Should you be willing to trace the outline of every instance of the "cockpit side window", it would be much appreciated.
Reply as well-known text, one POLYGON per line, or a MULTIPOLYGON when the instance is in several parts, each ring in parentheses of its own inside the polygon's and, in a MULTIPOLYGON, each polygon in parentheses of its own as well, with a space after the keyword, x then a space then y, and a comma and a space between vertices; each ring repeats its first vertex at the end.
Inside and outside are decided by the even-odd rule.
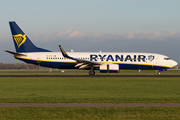
POLYGON ((166 60, 170 60, 172 58, 163 58, 166 60))

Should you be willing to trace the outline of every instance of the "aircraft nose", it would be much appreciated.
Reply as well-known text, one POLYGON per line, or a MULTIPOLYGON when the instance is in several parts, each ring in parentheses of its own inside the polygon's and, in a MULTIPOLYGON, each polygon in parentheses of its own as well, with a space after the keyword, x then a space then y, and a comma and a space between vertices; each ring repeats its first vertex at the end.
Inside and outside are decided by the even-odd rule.
POLYGON ((171 63, 171 67, 174 67, 178 65, 178 63, 176 61, 172 60, 171 63))

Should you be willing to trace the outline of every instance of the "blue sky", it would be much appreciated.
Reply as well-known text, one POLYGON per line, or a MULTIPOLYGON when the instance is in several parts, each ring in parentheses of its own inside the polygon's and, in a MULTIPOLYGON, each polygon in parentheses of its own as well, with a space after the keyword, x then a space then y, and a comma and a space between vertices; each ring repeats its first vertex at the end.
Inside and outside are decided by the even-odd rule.
POLYGON ((71 49, 75 51, 100 51, 98 50, 116 52, 150 52, 163 54, 168 56, 180 63, 179 47, 180 43, 180 17, 179 13, 180 9, 180 0, 106 0, 51 0, 53 1, 45 0, 33 0, 29 1, 19 0, 14 1, 6 0, 0 0, 0 19, 1 17, 0 26, 0 57, 0 63, 13 63, 22 62, 16 60, 9 54, 4 52, 5 49, 15 51, 8 22, 11 21, 16 21, 17 23, 34 43, 38 46, 54 51, 59 51, 58 45, 61 44, 67 52, 71 49))

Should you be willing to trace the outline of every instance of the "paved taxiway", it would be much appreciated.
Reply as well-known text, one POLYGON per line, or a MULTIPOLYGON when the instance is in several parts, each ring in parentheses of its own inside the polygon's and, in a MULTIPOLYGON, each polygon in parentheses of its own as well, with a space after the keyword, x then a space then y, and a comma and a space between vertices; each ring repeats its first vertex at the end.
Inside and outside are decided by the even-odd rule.
POLYGON ((120 104, 116 103, 111 103, 113 104, 109 103, 0 103, 0 107, 180 107, 180 103, 118 103, 120 104))
POLYGON ((180 75, 96 75, 92 76, 86 75, 0 75, 0 77, 180 77, 180 75))

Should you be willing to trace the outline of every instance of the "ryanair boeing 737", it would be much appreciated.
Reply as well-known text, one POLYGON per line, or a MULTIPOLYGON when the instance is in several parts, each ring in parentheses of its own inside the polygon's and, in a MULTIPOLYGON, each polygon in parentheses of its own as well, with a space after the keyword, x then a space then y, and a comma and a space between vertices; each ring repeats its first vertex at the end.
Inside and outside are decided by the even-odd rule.
POLYGON ((100 70, 101 73, 114 73, 119 72, 120 69, 128 69, 149 70, 158 70, 160 71, 174 67, 177 65, 177 62, 164 55, 152 53, 139 53, 117 52, 65 52, 65 50, 59 44, 60 51, 62 52, 54 52, 44 49, 35 46, 28 37, 15 22, 9 22, 10 27, 16 51, 16 52, 5 50, 7 52, 14 55, 15 58, 24 62, 51 68, 66 69, 89 69, 89 75, 93 75, 95 74, 94 70, 100 70))

